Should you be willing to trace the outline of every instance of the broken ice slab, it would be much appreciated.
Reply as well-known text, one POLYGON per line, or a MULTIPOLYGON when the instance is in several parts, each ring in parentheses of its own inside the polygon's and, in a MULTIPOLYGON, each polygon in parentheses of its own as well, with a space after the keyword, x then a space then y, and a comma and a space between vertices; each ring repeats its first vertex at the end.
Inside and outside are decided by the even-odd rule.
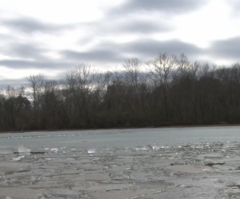
POLYGON ((0 155, 14 154, 12 153, 16 152, 16 149, 12 147, 0 147, 0 155))
POLYGON ((146 189, 128 190, 119 190, 107 192, 104 191, 94 192, 90 194, 91 198, 104 199, 148 199, 153 198, 148 196, 151 195, 160 190, 161 189, 154 189, 146 189))
POLYGON ((86 173, 84 176, 85 180, 88 181, 109 181, 110 179, 109 175, 106 173, 98 173, 94 172, 96 173, 86 173))
POLYGON ((43 194, 42 193, 42 192, 38 190, 28 189, 30 188, 16 187, 0 187, 0 198, 6 198, 7 195, 9 197, 7 198, 20 199, 28 199, 26 198, 36 199, 43 194))
POLYGON ((14 162, 0 162, 0 175, 3 174, 8 174, 24 171, 29 168, 30 164, 26 163, 14 162))
POLYGON ((168 172, 177 173, 181 173, 198 174, 208 172, 213 172, 213 169, 211 167, 198 165, 175 165, 167 167, 164 170, 168 172))
POLYGON ((80 194, 79 192, 75 190, 65 189, 52 189, 48 190, 45 190, 43 194, 46 198, 62 197, 67 198, 77 197, 81 195, 80 194))
POLYGON ((18 150, 19 154, 24 155, 30 155, 31 149, 23 145, 19 145, 21 146, 18 146, 18 150))

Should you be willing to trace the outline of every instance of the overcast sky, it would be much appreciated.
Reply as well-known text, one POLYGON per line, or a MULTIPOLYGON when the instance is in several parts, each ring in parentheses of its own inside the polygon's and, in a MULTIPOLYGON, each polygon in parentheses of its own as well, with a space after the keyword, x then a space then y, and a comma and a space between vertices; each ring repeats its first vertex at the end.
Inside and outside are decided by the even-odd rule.
POLYGON ((50 78, 57 78, 83 62, 93 65, 102 70, 109 70, 121 65, 128 58, 138 58, 145 61, 155 58, 160 53, 170 53, 178 54, 183 53, 193 61, 205 61, 218 64, 231 64, 240 61, 240 1, 236 0, 89 0, 85 1, 81 0, 0 0, 0 85, 21 83, 27 76, 41 73, 50 78))

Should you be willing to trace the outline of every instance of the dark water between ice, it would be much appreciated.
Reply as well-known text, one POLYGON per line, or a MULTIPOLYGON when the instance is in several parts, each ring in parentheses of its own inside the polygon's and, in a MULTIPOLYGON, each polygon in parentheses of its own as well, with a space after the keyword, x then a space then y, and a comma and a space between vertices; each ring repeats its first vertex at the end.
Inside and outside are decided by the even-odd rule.
POLYGON ((97 148, 108 147, 135 147, 150 144, 168 145, 183 144, 201 142, 214 142, 218 141, 222 142, 227 141, 240 141, 240 127, 236 126, 237 127, 205 127, 183 128, 154 128, 132 129, 128 129, 120 130, 116 129, 110 130, 92 130, 78 131, 34 132, 23 133, 5 134, 0 134, 0 146, 7 146, 26 145, 30 147, 63 147, 61 146, 70 147, 93 147, 97 148))

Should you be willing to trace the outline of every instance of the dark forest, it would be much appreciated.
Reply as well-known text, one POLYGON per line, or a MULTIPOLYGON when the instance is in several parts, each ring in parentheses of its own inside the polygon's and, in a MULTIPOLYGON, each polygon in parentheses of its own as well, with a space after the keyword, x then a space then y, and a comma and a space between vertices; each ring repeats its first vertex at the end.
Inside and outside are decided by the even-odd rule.
POLYGON ((181 125, 197 125, 240 124, 240 64, 235 64, 229 67, 197 62, 191 63, 185 55, 175 56, 177 55, 161 54, 154 59, 146 63, 141 63, 141 61, 135 58, 125 61, 123 66, 125 70, 119 71, 118 70, 101 73, 93 67, 83 63, 71 71, 66 74, 64 79, 56 81, 46 79, 42 74, 36 75, 32 75, 27 78, 28 84, 17 87, 9 86, 1 91, 0 96, 0 131, 18 131, 51 130, 110 128, 153 127, 181 125))

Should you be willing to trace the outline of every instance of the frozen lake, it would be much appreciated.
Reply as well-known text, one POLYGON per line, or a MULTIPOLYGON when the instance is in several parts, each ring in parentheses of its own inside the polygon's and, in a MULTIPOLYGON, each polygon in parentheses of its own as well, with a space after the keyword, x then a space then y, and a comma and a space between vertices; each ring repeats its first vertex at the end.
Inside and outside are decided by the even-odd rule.
POLYGON ((116 129, 112 130, 92 130, 78 131, 34 132, 23 133, 5 134, 0 134, 0 146, 9 146, 26 145, 30 147, 64 147, 78 147, 82 148, 89 147, 101 148, 110 147, 136 147, 142 145, 154 144, 156 143, 160 145, 169 145, 193 143, 199 142, 234 141, 240 141, 240 127, 236 126, 237 127, 204 127, 182 128, 155 128, 133 129, 128 129, 120 130, 116 129))
POLYGON ((62 131, 54 132, 40 132, 0 134, 0 199, 49 199, 76 199, 80 198, 87 199, 157 199, 161 198, 168 199, 178 198, 205 199, 215 199, 240 198, 240 127, 203 127, 199 128, 156 128, 113 130, 62 131))

